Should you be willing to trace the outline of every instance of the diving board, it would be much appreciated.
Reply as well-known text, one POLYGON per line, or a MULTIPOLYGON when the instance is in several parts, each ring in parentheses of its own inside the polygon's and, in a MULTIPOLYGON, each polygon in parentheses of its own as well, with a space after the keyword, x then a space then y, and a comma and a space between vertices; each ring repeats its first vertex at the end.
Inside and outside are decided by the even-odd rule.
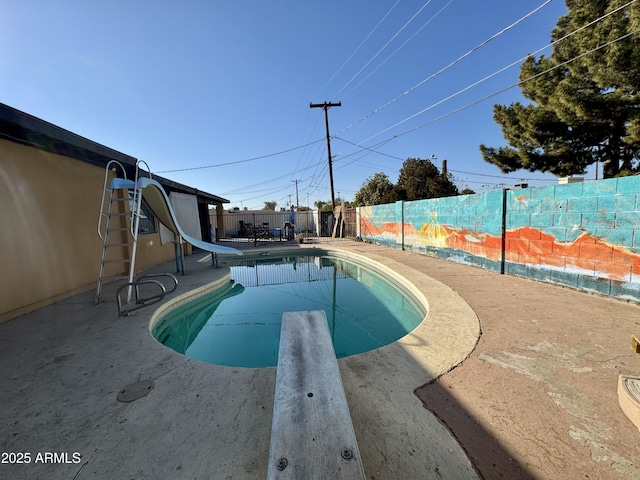
POLYGON ((321 310, 283 313, 279 351, 267 479, 364 479, 365 475, 338 366, 325 312, 321 310))

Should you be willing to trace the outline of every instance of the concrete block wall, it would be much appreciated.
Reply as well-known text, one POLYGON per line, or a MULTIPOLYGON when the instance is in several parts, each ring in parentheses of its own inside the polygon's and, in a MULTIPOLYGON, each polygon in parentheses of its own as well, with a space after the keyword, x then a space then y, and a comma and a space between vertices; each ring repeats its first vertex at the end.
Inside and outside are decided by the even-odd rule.
POLYGON ((505 241, 505 268, 507 273, 516 274, 612 296, 640 301, 640 183, 640 176, 508 191, 505 241))
POLYGON ((478 194, 365 207, 360 212, 362 237, 368 241, 506 273, 569 286, 575 288, 640 302, 640 176, 513 190, 494 190, 478 194))
POLYGON ((402 228, 402 202, 398 202, 393 204, 389 204, 361 207, 359 212, 360 224, 360 233, 362 238, 374 241, 378 244, 394 248, 402 248, 403 229, 402 228))
POLYGON ((493 270, 500 270, 502 217, 502 197, 500 191, 491 191, 480 194, 459 196, 409 202, 404 203, 405 233, 405 248, 409 247, 411 250, 493 270), (407 229, 412 234, 407 234, 407 229))

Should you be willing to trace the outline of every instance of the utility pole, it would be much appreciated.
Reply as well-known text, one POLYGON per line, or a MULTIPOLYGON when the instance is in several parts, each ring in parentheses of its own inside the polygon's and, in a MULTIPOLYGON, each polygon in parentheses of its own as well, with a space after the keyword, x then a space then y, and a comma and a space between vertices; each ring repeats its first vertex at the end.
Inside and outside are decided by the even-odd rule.
POLYGON ((330 180, 331 196, 332 211, 336 210, 335 209, 335 201, 333 180, 332 165, 332 161, 330 143, 329 125, 328 118, 328 108, 333 107, 340 107, 342 102, 334 103, 326 102, 319 104, 310 103, 310 108, 323 108, 325 118, 326 134, 328 157, 328 163, 330 180))
POLYGON ((298 184, 299 180, 295 179, 297 180, 292 180, 296 185, 296 210, 299 210, 299 205, 298 188, 298 184))

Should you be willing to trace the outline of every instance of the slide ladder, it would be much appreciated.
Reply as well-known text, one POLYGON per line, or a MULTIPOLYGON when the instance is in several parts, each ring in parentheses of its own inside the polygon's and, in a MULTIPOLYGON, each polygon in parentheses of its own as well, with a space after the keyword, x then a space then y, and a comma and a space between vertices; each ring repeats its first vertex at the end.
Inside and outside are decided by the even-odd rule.
MULTIPOLYGON (((211 253, 214 258, 217 254, 234 255, 242 255, 242 251, 226 246, 213 244, 191 236, 180 227, 169 197, 161 184, 152 178, 148 165, 143 161, 137 161, 134 180, 127 179, 125 168, 118 161, 110 161, 106 166, 102 198, 98 224, 98 234, 102 240, 103 244, 95 301, 98 305, 106 277, 106 265, 113 263, 121 263, 128 266, 127 297, 125 303, 120 296, 123 288, 119 289, 116 295, 120 314, 124 315, 139 308, 161 300, 166 290, 159 280, 146 278, 134 279, 140 220, 144 215, 142 211, 143 192, 144 190, 145 205, 158 221, 172 232, 180 246, 180 255, 183 256, 182 246, 184 241, 195 247, 211 253), (154 285, 159 288, 151 296, 142 296, 139 291, 141 286, 147 291, 155 289, 154 285), (140 164, 147 165, 147 176, 140 176, 140 164), (109 179, 111 170, 116 172, 115 178, 109 179), (119 232, 119 237, 113 241, 113 236, 119 232), (112 251, 115 251, 121 255, 108 254, 112 251), (122 171, 119 178, 118 167, 122 171)), ((177 282, 173 276, 174 288, 177 282)), ((126 266, 120 272, 126 271, 126 266)))
POLYGON ((127 303, 131 301, 133 292, 137 247, 142 200, 142 191, 138 186, 139 161, 136 165, 136 180, 128 180, 123 165, 113 159, 106 165, 100 212, 98 222, 98 233, 103 243, 95 300, 95 305, 99 303, 105 281, 116 278, 126 278, 123 274, 128 268, 128 286, 127 303), (107 264, 123 264, 123 269, 116 275, 106 275, 106 268, 107 264), (109 174, 112 170, 116 172, 116 177, 109 181, 109 174), (118 177, 118 168, 121 172, 122 177, 118 177))

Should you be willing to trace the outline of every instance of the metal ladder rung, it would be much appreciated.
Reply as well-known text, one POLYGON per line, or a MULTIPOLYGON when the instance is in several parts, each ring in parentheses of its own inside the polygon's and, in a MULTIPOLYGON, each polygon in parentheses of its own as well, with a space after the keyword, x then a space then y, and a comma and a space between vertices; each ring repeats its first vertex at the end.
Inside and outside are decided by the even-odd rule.
POLYGON ((120 274, 107 275, 102 277, 103 282, 106 281, 123 280, 128 279, 128 274, 122 273, 118 273, 120 274))
MULTIPOLYGON (((113 188, 108 187, 110 167, 115 171, 117 166, 121 170, 122 178, 127 179, 126 170, 124 166, 116 160, 112 160, 105 166, 105 172, 102 197, 98 219, 98 235, 103 241, 101 260, 96 291, 96 304, 98 304, 102 289, 103 282, 105 278, 104 272, 106 264, 128 264, 129 274, 129 289, 127 301, 131 298, 133 276, 135 272, 136 256, 140 217, 145 218, 141 215, 142 199, 142 189, 138 184, 140 163, 146 163, 142 161, 136 161, 135 180, 124 182, 112 182, 113 188), (128 247, 128 258, 111 259, 107 260, 107 252, 109 247, 128 247), (133 242, 123 242, 124 237, 115 238, 116 243, 109 243, 108 238, 110 232, 126 232, 130 232, 133 242), (129 210, 122 212, 114 212, 113 205, 125 205, 129 206, 115 209, 120 210, 129 210), (118 217, 125 221, 118 221, 115 227, 111 228, 111 222, 118 217), (129 227, 122 227, 122 224, 127 223, 128 218, 129 227), (118 190, 125 193, 119 195, 118 190), (105 208, 108 204, 108 207, 105 214, 105 208), (104 225, 104 235, 102 230, 104 225)), ((151 174, 147 164, 147 169, 151 179, 151 174)), ((151 281, 148 283, 157 283, 157 281, 151 281)), ((122 255, 126 255, 123 251, 122 255)))

